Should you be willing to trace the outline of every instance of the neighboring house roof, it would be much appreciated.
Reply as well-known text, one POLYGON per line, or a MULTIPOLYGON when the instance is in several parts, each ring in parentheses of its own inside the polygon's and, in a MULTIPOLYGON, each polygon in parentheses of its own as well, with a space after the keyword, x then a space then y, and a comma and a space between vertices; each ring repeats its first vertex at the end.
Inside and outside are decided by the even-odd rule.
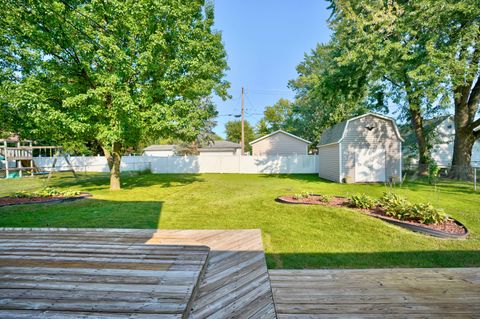
POLYGON ((394 119, 390 117, 375 113, 368 113, 352 118, 345 121, 339 123, 323 131, 320 141, 319 146, 327 145, 332 144, 336 144, 340 143, 343 139, 345 134, 346 128, 349 122, 371 115, 380 118, 391 121, 393 123, 396 134, 398 138, 402 141, 404 141, 399 132, 396 123, 394 119))
POLYGON ((241 148, 240 144, 229 141, 215 141, 198 149, 199 151, 204 152, 217 151, 221 151, 226 150, 224 151, 229 151, 241 148))
POLYGON ((170 145, 164 144, 166 145, 151 145, 143 149, 143 151, 171 151, 175 150, 176 146, 177 145, 170 145))
POLYGON ((267 135, 261 137, 255 140, 250 142, 249 144, 252 145, 262 140, 279 133, 282 133, 299 140, 308 144, 311 144, 311 142, 302 138, 287 132, 282 130, 278 130, 276 131, 271 133, 267 135))

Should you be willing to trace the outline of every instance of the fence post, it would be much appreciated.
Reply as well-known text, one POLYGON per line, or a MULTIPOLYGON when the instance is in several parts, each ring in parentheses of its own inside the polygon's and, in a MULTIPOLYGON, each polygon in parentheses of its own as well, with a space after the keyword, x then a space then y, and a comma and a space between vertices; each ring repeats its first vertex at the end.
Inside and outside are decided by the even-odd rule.
POLYGON ((478 190, 477 189, 477 169, 478 168, 474 167, 474 191, 478 190))

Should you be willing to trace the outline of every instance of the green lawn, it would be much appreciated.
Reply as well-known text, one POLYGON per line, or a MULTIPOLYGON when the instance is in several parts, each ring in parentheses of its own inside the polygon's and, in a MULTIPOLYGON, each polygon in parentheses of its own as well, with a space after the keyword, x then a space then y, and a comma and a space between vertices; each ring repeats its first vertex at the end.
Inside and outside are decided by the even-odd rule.
MULTIPOLYGON (((345 185, 323 181, 314 175, 282 175, 278 176, 258 175, 203 174, 199 175, 125 175, 122 182, 124 190, 112 193, 108 189, 108 178, 103 175, 89 175, 79 183, 67 174, 52 180, 51 185, 60 188, 67 188, 91 192, 94 198, 70 203, 26 205, 0 208, 0 226, 17 227, 68 227, 198 229, 227 229, 258 228, 262 230, 269 268, 323 268, 428 267, 457 267, 480 266, 480 192, 474 193, 471 185, 449 182, 443 182, 436 188, 424 183, 408 183, 394 190, 414 202, 429 201, 466 225, 472 234, 468 240, 444 240, 413 233, 351 210, 319 206, 286 205, 273 201, 278 195, 310 191, 327 194, 347 196, 362 191, 372 196, 380 196, 387 188, 383 185, 345 185)), ((41 188, 45 183, 39 177, 11 180, 0 180, 0 197, 17 190, 41 188)))

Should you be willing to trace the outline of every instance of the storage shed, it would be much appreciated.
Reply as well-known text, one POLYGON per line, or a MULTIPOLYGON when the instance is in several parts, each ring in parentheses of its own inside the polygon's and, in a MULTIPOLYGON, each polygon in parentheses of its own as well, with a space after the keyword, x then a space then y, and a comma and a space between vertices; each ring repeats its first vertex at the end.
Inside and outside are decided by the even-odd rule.
POLYGON ((252 155, 256 156, 269 155, 308 155, 308 147, 311 142, 282 130, 278 130, 274 132, 259 138, 249 143, 252 147, 252 155))
POLYGON ((338 182, 354 183, 369 182, 382 182, 394 179, 398 181, 401 177, 402 163, 402 139, 394 119, 376 113, 368 113, 340 123, 324 131, 318 146, 319 158, 319 177, 338 182))

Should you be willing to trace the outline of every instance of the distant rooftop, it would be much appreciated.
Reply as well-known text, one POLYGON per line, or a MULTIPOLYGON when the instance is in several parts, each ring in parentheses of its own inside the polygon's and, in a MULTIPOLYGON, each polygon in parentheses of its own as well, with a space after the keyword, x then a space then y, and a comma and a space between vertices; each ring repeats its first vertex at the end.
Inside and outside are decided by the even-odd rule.
POLYGON ((176 147, 176 145, 166 144, 161 144, 159 145, 151 145, 143 149, 145 151, 170 151, 175 149, 176 147))
POLYGON ((207 150, 230 149, 236 149, 241 148, 241 145, 240 144, 229 141, 225 141, 221 140, 223 141, 215 141, 203 146, 200 150, 207 150))

